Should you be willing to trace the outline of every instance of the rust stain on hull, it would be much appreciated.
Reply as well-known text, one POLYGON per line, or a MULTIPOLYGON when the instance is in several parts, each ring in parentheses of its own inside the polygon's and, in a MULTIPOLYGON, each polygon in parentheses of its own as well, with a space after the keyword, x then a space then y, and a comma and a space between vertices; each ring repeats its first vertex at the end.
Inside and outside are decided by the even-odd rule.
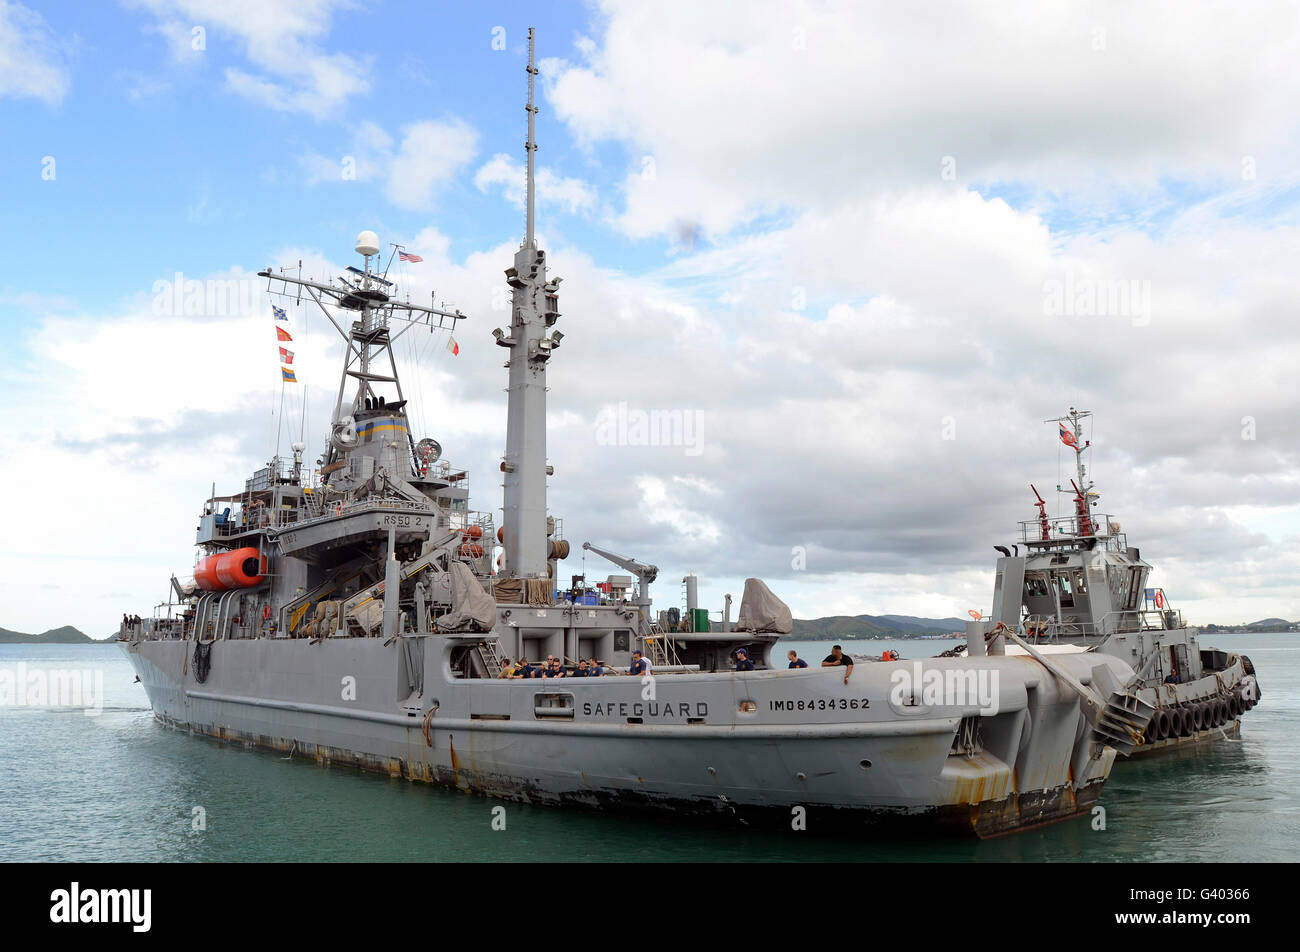
MULTIPOLYGON (((155 718, 166 726, 219 740, 272 751, 293 748, 323 765, 337 764, 508 801, 576 808, 599 812, 653 813, 710 825, 740 826, 790 832, 790 805, 744 805, 729 801, 721 804, 716 796, 695 799, 671 797, 629 788, 588 787, 584 790, 558 794, 529 781, 506 775, 475 775, 472 784, 449 736, 450 768, 372 755, 299 741, 273 737, 243 734, 226 726, 182 724, 159 714, 155 718)), ((954 803, 921 811, 884 807, 872 809, 808 805, 809 830, 824 830, 831 836, 848 832, 880 838, 907 838, 922 834, 945 833, 992 838, 1083 816, 1099 798, 1102 784, 1097 781, 1077 793, 1068 786, 1045 792, 1013 793, 1000 800, 977 803, 954 803)), ((970 790, 982 789, 987 781, 982 777, 970 790)))

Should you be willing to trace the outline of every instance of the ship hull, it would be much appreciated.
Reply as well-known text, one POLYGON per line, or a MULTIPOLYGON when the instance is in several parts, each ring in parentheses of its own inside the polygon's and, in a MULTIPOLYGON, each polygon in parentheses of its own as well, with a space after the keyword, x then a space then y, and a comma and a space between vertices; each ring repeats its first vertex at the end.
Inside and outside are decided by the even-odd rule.
POLYGON ((954 757, 952 740, 967 709, 920 708, 901 716, 884 705, 889 679, 887 665, 861 665, 848 686, 833 669, 657 677, 658 697, 645 701, 640 679, 625 677, 517 682, 451 678, 436 638, 429 638, 423 695, 397 699, 398 648, 372 637, 321 640, 259 639, 216 641, 204 684, 196 681, 190 641, 148 640, 124 645, 159 721, 176 729, 512 801, 613 811, 664 811, 701 820, 785 829, 909 833, 925 830, 994 836, 1086 814, 1097 800, 1115 755, 1107 748, 1098 759, 1079 759, 1083 724, 1078 706, 1025 658, 988 661, 1006 674, 1000 713, 988 721, 986 749, 954 757), (566 694, 574 708, 571 720, 538 715, 539 696, 566 694), (859 718, 829 720, 818 708, 860 701, 859 718), (735 715, 738 698, 752 697, 757 715, 751 723, 735 715), (773 716, 795 697, 810 710, 773 716))
MULTIPOLYGON (((1155 717, 1141 745, 1132 750, 1132 757, 1142 758, 1166 752, 1199 748, 1227 741, 1232 742, 1240 739, 1242 720, 1246 711, 1238 713, 1225 712, 1219 717, 1210 706, 1241 693, 1244 680, 1252 669, 1242 655, 1226 654, 1227 662, 1222 668, 1188 682, 1177 684, 1162 684, 1137 693, 1159 711, 1163 709, 1206 707, 1203 726, 1198 730, 1189 726, 1183 733, 1160 733, 1155 717)), ((1211 649, 1205 654, 1213 654, 1215 650, 1211 649)))
POLYGON ((1185 737, 1170 737, 1153 741, 1148 741, 1133 751, 1132 758, 1142 758, 1174 751, 1184 751, 1195 748, 1200 748, 1227 741, 1240 741, 1242 720, 1238 717, 1220 726, 1195 732, 1185 737))

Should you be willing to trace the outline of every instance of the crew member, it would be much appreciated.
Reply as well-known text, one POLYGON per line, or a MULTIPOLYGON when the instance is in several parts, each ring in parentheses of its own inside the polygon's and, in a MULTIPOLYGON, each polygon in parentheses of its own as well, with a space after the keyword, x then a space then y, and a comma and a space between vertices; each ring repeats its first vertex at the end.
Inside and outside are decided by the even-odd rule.
POLYGON ((824 659, 821 665, 823 667, 844 667, 844 684, 848 682, 852 670, 853 662, 851 657, 843 652, 840 645, 834 645, 831 654, 824 659))

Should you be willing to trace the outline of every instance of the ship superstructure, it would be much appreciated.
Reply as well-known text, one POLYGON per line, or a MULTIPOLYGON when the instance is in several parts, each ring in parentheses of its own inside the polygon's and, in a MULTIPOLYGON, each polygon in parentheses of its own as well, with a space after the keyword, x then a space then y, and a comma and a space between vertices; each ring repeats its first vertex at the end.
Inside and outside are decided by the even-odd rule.
POLYGON ((1082 426, 1092 413, 1071 408, 1066 415, 1046 422, 1058 425, 1062 443, 1074 453, 1074 477, 1060 491, 1069 498, 1070 514, 1049 518, 1046 501, 1032 484, 1036 517, 1020 523, 1019 540, 1011 549, 999 545, 992 615, 984 625, 1012 630, 1035 646, 1066 646, 1121 658, 1136 671, 1129 688, 1157 709, 1138 749, 1143 753, 1238 736, 1241 715, 1257 704, 1261 694, 1249 657, 1199 645, 1198 630, 1188 625, 1162 588, 1148 585, 1152 566, 1130 542, 1118 519, 1096 510, 1101 497, 1088 476, 1084 456, 1092 448, 1082 426))
POLYGON ((650 589, 660 570, 644 560, 585 543, 586 550, 626 571, 592 587, 581 575, 562 585, 559 564, 570 554, 561 519, 547 511, 546 374, 561 342, 558 287, 534 233, 534 60, 529 35, 527 232, 505 276, 512 291, 511 321, 491 335, 505 351, 508 386, 501 520, 469 508, 466 472, 446 463, 434 438, 413 433, 390 344, 412 326, 453 329, 465 314, 408 302, 377 269, 378 238, 364 231, 356 243, 365 265, 330 283, 267 268, 270 291, 311 297, 345 342, 344 366, 324 454, 308 469, 296 443, 292 465, 274 459, 235 495, 208 499, 200 524, 195 587, 175 583, 176 602, 142 626, 124 626, 122 640, 159 720, 177 728, 504 798, 606 809, 649 809, 792 829, 791 816, 806 817, 806 829, 836 832, 905 821, 991 835, 1085 814, 1097 800, 1117 753, 1127 753, 1151 713, 1140 699, 1090 686, 1122 684, 1134 676, 1127 662, 1112 656, 1022 657, 974 646, 972 657, 787 669, 772 648, 792 627, 790 611, 760 579, 748 578, 734 628, 727 608, 716 631, 687 576, 687 615, 653 612, 650 589))

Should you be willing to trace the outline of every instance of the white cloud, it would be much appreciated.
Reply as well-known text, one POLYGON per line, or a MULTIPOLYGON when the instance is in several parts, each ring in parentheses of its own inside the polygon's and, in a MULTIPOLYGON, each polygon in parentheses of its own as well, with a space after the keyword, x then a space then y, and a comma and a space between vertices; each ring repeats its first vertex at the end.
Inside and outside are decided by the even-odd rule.
POLYGON ((402 127, 400 144, 394 148, 394 139, 373 121, 359 123, 350 145, 338 155, 329 156, 314 152, 299 156, 304 185, 316 185, 332 182, 382 180, 386 196, 398 207, 410 210, 428 210, 433 206, 436 195, 476 154, 478 134, 472 127, 456 118, 424 120, 402 127))
POLYGON ((356 124, 351 144, 338 155, 328 156, 317 153, 309 153, 298 157, 303 171, 303 184, 310 185, 347 181, 368 181, 384 175, 393 158, 393 139, 382 127, 369 119, 356 124))
POLYGON ((39 99, 49 105, 58 105, 67 93, 71 80, 63 61, 62 45, 40 14, 20 4, 0 0, 0 97, 39 99))
POLYGON ((991 6, 975 2, 913 5, 756 0, 741 17, 725 6, 671 0, 653 6, 601 3, 601 35, 579 62, 543 61, 543 75, 551 105, 582 142, 623 144, 630 166, 619 224, 629 235, 671 234, 688 222, 719 235, 766 212, 836 207, 846 195, 866 195, 895 186, 939 183, 945 156, 955 161, 956 182, 1023 182, 1052 195, 1112 197, 1117 184, 1145 190, 1166 177, 1239 185, 1245 155, 1273 174, 1294 168, 1296 118, 1291 105, 1300 93, 1300 73, 1286 65, 1300 58, 1300 41, 1291 4, 1265 1, 1230 17, 1214 6, 1171 3, 1025 4, 991 6))
POLYGON ((156 18, 152 28, 167 37, 174 59, 198 63, 215 45, 219 37, 232 37, 239 43, 254 71, 234 66, 224 69, 228 90, 274 110, 304 112, 320 120, 335 114, 353 97, 371 89, 371 67, 368 58, 326 52, 318 44, 329 34, 334 13, 354 7, 350 0, 129 0, 130 5, 147 10, 156 18), (202 30, 200 44, 195 29, 202 30))
POLYGON ((389 167, 386 184, 386 195, 399 207, 410 209, 428 209, 432 204, 434 192, 453 177, 458 170, 472 159, 476 150, 477 134, 468 124, 453 119, 441 121, 426 120, 403 127, 401 144, 389 167))
MULTIPOLYGON (((596 192, 593 186, 579 179, 558 175, 552 169, 544 167, 536 170, 536 198, 538 206, 548 205, 561 208, 571 215, 592 211, 596 203, 596 192)), ((507 154, 497 153, 476 172, 474 183, 479 190, 484 192, 493 187, 499 187, 508 201, 520 208, 524 206, 526 199, 526 171, 522 162, 513 161, 507 154)))

